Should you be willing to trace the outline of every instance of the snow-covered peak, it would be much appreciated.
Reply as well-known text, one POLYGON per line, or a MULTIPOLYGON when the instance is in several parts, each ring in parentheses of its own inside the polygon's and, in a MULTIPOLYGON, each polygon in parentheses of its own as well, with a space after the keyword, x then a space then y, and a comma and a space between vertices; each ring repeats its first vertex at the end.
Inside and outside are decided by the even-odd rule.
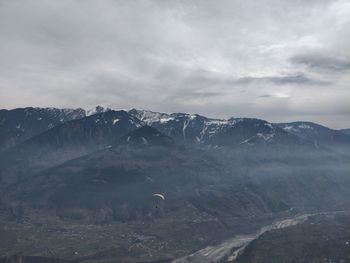
POLYGON ((274 137, 276 127, 272 124, 263 120, 246 118, 236 118, 224 119, 208 118, 197 114, 179 113, 173 113, 169 114, 151 111, 133 109, 128 112, 148 125, 156 128, 167 135, 189 142, 200 143, 204 143, 215 140, 224 134, 236 133, 235 132, 236 127, 239 131, 245 130, 249 131, 249 135, 267 141, 274 137))
POLYGON ((90 116, 96 114, 106 112, 111 110, 110 108, 106 107, 106 108, 102 106, 99 105, 86 111, 86 116, 90 116))
POLYGON ((146 124, 150 126, 154 123, 166 123, 170 121, 175 119, 174 117, 169 114, 156 112, 145 110, 139 110, 133 109, 129 111, 130 114, 145 122, 146 124))

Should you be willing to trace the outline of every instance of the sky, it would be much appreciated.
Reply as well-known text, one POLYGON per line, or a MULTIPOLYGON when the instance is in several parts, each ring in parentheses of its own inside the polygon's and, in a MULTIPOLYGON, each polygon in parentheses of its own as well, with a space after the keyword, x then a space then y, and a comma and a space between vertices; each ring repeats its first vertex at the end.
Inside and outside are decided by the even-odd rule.
POLYGON ((200 0, 123 0, 62 0, 58 1, 32 0, 0 0, 0 108, 11 108, 31 106, 45 107, 88 108, 101 105, 116 109, 138 108, 164 112, 187 112, 222 118, 235 117, 251 117, 260 118, 273 122, 283 122, 300 120, 316 122, 334 128, 350 128, 350 1, 346 0, 200 0))

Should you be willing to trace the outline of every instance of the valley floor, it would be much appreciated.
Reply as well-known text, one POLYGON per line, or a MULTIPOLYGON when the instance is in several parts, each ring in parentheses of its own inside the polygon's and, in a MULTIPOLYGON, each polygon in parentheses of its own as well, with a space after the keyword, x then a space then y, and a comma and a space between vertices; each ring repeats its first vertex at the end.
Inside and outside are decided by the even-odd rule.
POLYGON ((31 256, 21 262, 67 262, 109 262, 114 262, 117 257, 119 262, 172 262, 176 263, 193 262, 238 262, 242 263, 249 262, 329 262, 323 259, 335 259, 331 262, 349 262, 350 250, 349 244, 350 238, 350 211, 345 211, 298 215, 278 215, 284 219, 268 217, 253 221, 245 220, 237 220, 229 226, 223 226, 221 222, 214 218, 190 218, 180 220, 175 217, 140 223, 136 222, 130 223, 87 224, 62 221, 55 217, 37 217, 18 222, 10 222, 2 218, 0 234, 0 262, 19 262, 19 255, 31 256), (310 261, 295 261, 299 258, 309 258, 310 261), (4 261, 14 255, 18 258, 12 257, 12 261, 4 261), (271 257, 280 261, 270 261, 271 257))
MULTIPOLYGON (((19 221, 11 221, 5 217, 1 217, 0 240, 0 258, 10 257, 14 255, 21 255, 63 259, 75 262, 114 262, 117 257, 119 262, 170 262, 185 255, 192 253, 210 245, 219 245, 224 241, 238 234, 242 235, 258 231, 263 225, 270 224, 278 215, 268 215, 259 219, 254 217, 248 218, 226 218, 222 220, 200 212, 191 215, 187 211, 182 214, 169 214, 165 217, 150 221, 121 223, 117 222, 110 222, 103 224, 86 223, 62 220, 56 216, 31 213, 19 221)), ((291 216, 287 214, 279 214, 280 217, 291 216)))

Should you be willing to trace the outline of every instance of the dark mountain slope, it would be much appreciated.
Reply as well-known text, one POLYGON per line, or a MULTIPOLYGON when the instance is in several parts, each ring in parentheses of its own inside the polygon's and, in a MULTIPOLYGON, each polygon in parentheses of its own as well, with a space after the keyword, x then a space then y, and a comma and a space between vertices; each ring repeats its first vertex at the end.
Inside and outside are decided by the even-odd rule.
MULTIPOLYGON (((21 181, 12 188, 12 197, 24 204, 30 204, 34 207, 40 207, 45 210, 53 208, 57 211, 85 210, 87 214, 92 215, 101 209, 108 211, 108 216, 118 220, 131 220, 156 216, 160 213, 156 206, 167 204, 164 208, 165 210, 174 208, 189 196, 194 195, 194 189, 209 185, 220 179, 220 167, 202 151, 193 152, 169 144, 168 136, 163 147, 158 141, 148 140, 148 145, 135 143, 127 144, 123 143, 116 147, 105 149, 33 175, 21 181), (166 204, 158 197, 153 197, 153 193, 163 193, 166 198, 166 204)), ((141 128, 138 132, 134 132, 129 135, 131 137, 138 133, 144 134, 145 128, 141 128)))
POLYGON ((115 219, 126 220, 145 217, 153 212, 151 207, 154 203, 153 193, 165 193, 169 203, 176 205, 184 201, 205 212, 222 218, 240 217, 286 211, 292 208, 302 211, 319 211, 346 207, 350 202, 350 194, 347 189, 350 185, 350 178, 346 176, 350 168, 345 158, 301 145, 296 149, 268 147, 260 144, 250 147, 242 145, 237 148, 229 148, 198 150, 176 146, 170 138, 149 127, 145 126, 133 131, 119 139, 119 144, 90 154, 25 178, 13 186, 10 194, 15 200, 48 209, 54 207, 64 211, 68 209, 86 209, 90 213, 106 206, 115 219))
POLYGON ((175 144, 175 140, 170 137, 165 135, 161 133, 157 130, 149 126, 144 126, 124 136, 117 141, 117 145, 131 145, 135 147, 136 146, 140 147, 141 146, 162 146, 167 147, 176 145, 175 144))
POLYGON ((26 141, 21 144, 6 151, 0 155, 0 161, 3 177, 12 181, 18 176, 25 175, 53 166, 66 161, 106 147, 127 133, 143 125, 141 121, 130 115, 124 111, 109 111, 76 120, 73 120, 57 126, 26 141))
POLYGON ((11 110, 0 110, 0 151, 1 151, 14 146, 36 135, 67 121, 85 117, 85 111, 82 109, 68 109, 46 108, 35 108, 29 107, 27 108, 19 108, 11 110))
POLYGON ((247 145, 256 145, 260 144, 273 145, 300 145, 300 141, 297 137, 292 135, 273 125, 263 120, 255 119, 243 118, 235 119, 233 118, 228 120, 231 124, 231 125, 222 129, 218 132, 208 136, 207 141, 212 145, 228 146, 247 145))

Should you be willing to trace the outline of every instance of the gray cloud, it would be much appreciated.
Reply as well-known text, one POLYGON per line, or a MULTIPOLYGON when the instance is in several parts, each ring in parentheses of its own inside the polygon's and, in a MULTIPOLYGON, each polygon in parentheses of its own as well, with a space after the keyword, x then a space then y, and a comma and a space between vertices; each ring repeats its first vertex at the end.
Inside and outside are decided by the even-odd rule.
POLYGON ((320 80, 312 79, 308 77, 307 77, 303 74, 297 74, 295 75, 281 76, 277 76, 255 77, 247 77, 241 78, 236 80, 236 83, 241 84, 247 84, 255 82, 270 82, 279 85, 285 85, 290 84, 301 85, 305 84, 310 85, 329 85, 330 83, 331 82, 320 80))
POLYGON ((188 111, 216 117, 245 116, 263 118, 272 121, 283 121, 295 119, 306 119, 338 127, 350 127, 350 119, 344 113, 350 97, 349 82, 350 3, 346 0, 300 0, 296 1, 280 0, 216 0, 175 0, 110 0, 92 1, 2 0, 0 4, 0 108, 11 108, 24 106, 89 107, 99 104, 115 108, 143 108, 162 111, 188 111))
POLYGON ((332 70, 337 71, 350 70, 350 58, 344 57, 333 57, 321 54, 320 54, 314 53, 316 54, 303 54, 297 55, 292 57, 291 60, 292 63, 301 64, 305 65, 311 68, 326 70, 332 70))

